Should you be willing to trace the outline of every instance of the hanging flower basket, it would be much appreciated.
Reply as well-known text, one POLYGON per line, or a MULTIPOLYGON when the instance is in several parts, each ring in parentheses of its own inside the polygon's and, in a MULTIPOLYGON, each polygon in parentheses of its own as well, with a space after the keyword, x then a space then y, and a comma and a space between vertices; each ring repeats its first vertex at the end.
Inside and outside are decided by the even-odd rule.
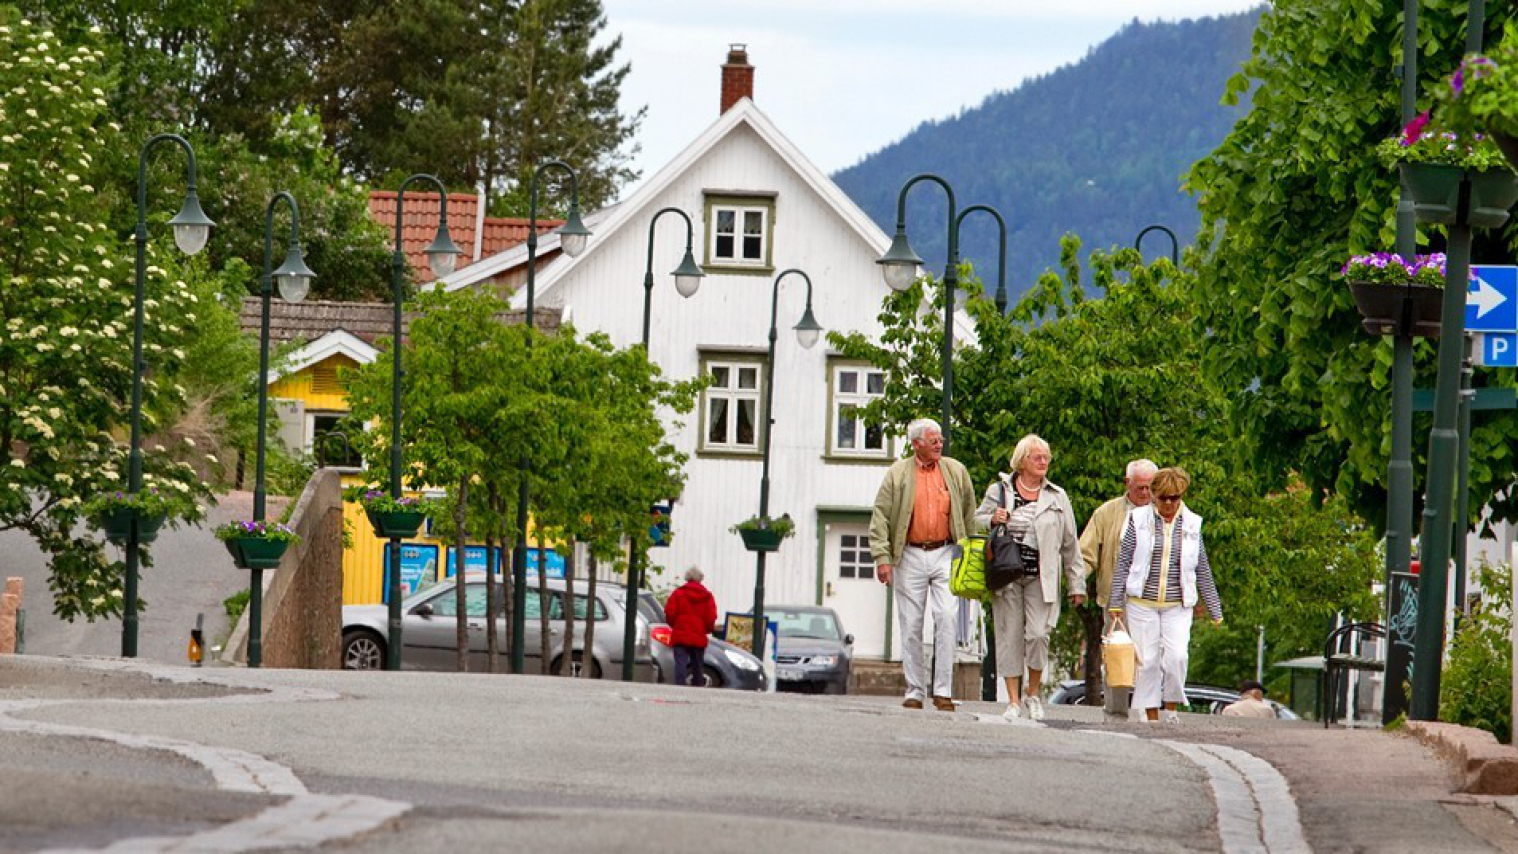
POLYGON ((236 566, 242 569, 274 569, 278 567, 291 541, 283 540, 272 540, 254 536, 247 536, 225 540, 224 543, 236 566))
POLYGON ((155 541, 159 531, 166 519, 166 513, 139 512, 131 507, 120 507, 103 511, 97 515, 97 520, 105 532, 108 541, 117 545, 126 545, 130 541, 132 524, 134 517, 138 520, 138 543, 145 544, 155 541))
POLYGON ((1394 285, 1352 281, 1349 286, 1356 305, 1362 316, 1362 326, 1366 332, 1375 335, 1405 335, 1421 337, 1437 337, 1440 331, 1443 289, 1422 285, 1394 285))
POLYGON ((426 513, 420 510, 375 510, 366 508, 366 514, 377 537, 384 539, 393 537, 400 538, 416 537, 426 518, 426 513))
POLYGON ((769 518, 762 516, 755 516, 729 529, 739 534, 747 550, 754 552, 772 552, 777 551, 782 541, 790 536, 794 531, 794 523, 787 514, 777 518, 769 518))
POLYGON ((224 544, 237 567, 243 569, 274 569, 278 567, 284 554, 291 543, 299 541, 299 536, 287 525, 257 520, 230 522, 218 527, 214 533, 224 544))

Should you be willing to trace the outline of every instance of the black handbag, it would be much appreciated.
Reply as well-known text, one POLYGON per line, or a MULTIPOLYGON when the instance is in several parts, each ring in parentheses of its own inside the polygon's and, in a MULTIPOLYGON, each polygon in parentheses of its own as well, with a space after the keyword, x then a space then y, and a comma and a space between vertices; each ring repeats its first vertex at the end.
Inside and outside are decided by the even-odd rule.
MULTIPOLYGON (((987 538, 985 570, 986 588, 992 591, 1000 590, 1012 582, 1028 575, 1037 575, 1037 568, 1029 574, 1023 560, 1020 544, 1006 522, 991 527, 987 538)), ((1002 483, 1001 506, 1006 506, 1006 484, 1002 483)))

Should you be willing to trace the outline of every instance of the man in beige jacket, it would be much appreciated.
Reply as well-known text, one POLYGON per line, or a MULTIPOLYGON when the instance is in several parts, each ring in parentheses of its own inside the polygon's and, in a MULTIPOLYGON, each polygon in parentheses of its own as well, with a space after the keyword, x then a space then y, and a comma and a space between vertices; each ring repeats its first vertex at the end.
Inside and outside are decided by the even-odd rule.
POLYGON ((903 667, 907 685, 905 708, 922 709, 927 696, 922 637, 926 610, 931 605, 935 627, 931 696, 936 709, 953 711, 952 682, 956 634, 955 601, 948 588, 955 543, 974 532, 975 491, 964 465, 942 455, 943 441, 940 425, 930 419, 917 419, 907 428, 914 455, 891 466, 878 492, 869 529, 870 548, 880 582, 893 586, 903 649, 903 667))
MULTIPOLYGON (((1108 597, 1128 513, 1134 508, 1151 504, 1151 484, 1159 468, 1149 459, 1138 459, 1127 463, 1125 475, 1125 494, 1104 503, 1092 514, 1079 538, 1080 548, 1087 572, 1097 571, 1096 599, 1104 615, 1104 631, 1109 630, 1112 618, 1108 608, 1108 597)), ((1127 717, 1132 689, 1104 686, 1104 709, 1110 715, 1127 717)))

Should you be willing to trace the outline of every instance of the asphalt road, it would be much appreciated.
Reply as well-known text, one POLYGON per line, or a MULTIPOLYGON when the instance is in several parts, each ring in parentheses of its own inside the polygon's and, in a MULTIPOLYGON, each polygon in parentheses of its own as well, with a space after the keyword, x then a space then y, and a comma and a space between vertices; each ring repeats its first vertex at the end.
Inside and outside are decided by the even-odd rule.
MULTIPOLYGON (((197 839, 195 850, 297 850, 306 843, 343 851, 491 850, 570 851, 919 851, 942 845, 957 851, 1266 851, 1224 844, 1231 807, 1209 771, 1166 742, 1204 741, 1275 760, 1300 801, 1304 840, 1271 851, 1497 851, 1512 833, 1512 816, 1494 805, 1450 800, 1447 769, 1411 742, 1381 733, 1329 733, 1304 725, 1189 717, 1179 726, 1105 725, 1096 709, 1054 709, 1049 727, 1007 726, 984 704, 965 704, 960 712, 907 711, 885 698, 786 696, 547 678, 452 674, 160 669, 158 682, 126 671, 139 664, 43 660, 27 656, 0 659, 0 775, 0 822, 0 850, 87 848, 148 835, 197 839), (1383 754, 1401 778, 1378 788, 1351 774, 1336 789, 1333 777, 1383 754)), ((172 850, 140 842, 134 850, 172 850)))

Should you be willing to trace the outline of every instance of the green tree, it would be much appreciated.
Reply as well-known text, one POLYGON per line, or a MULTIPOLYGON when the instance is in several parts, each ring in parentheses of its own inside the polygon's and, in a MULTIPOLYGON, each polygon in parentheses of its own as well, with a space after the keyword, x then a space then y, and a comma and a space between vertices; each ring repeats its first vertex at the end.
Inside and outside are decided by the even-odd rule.
MULTIPOLYGON (((1197 196, 1203 222, 1188 284, 1196 311, 1195 333, 1204 343, 1202 367, 1231 396, 1230 417, 1239 438, 1237 461, 1262 485, 1282 487, 1297 473, 1317 492, 1329 490, 1344 496, 1355 510, 1381 525, 1385 506, 1384 480, 1390 448, 1389 391, 1391 341, 1366 335, 1338 269, 1349 255, 1393 246, 1397 175, 1374 156, 1374 145, 1399 131, 1400 121, 1401 5, 1353 0, 1318 2, 1277 4, 1265 10, 1254 38, 1253 56, 1228 84, 1227 103, 1249 94, 1253 106, 1220 146, 1191 169, 1186 184, 1197 196)), ((1518 517, 1518 498, 1512 491, 1518 415, 1491 412, 1476 419, 1472 435, 1471 509, 1491 504, 1498 519, 1518 517)), ((1466 3, 1461 0, 1433 0, 1419 4, 1419 108, 1430 106, 1430 92, 1452 71, 1463 49, 1466 3)), ((1472 257, 1492 263, 1513 257, 1512 232, 1479 234, 1472 257)), ((1417 386, 1431 387, 1434 379, 1434 346, 1421 340, 1415 350, 1417 386)), ((1486 19, 1486 45, 1494 44, 1515 12, 1506 4, 1493 4, 1486 19)), ((1439 250, 1444 242, 1440 227, 1425 227, 1420 251, 1439 250)), ((1512 385, 1512 375, 1477 372, 1476 384, 1512 385)), ((1425 470, 1423 442, 1414 442, 1414 469, 1420 481, 1425 470)))
MULTIPOLYGON (((104 217, 95 194, 105 152, 123 144, 107 111, 105 53, 91 40, 70 44, 8 10, 0 9, 0 198, 0 270, 6 284, 0 302, 0 455, 0 528, 26 531, 50 557, 54 610, 60 617, 93 619, 122 612, 121 562, 109 560, 99 541, 77 536, 84 502, 98 494, 125 489, 127 452, 117 441, 125 436, 130 401, 133 280, 131 257, 104 217)), ((167 231, 158 215, 146 281, 144 358, 150 369, 144 385, 144 428, 151 436, 185 409, 184 368, 197 314, 212 322, 224 310, 159 255, 167 231)), ((180 497, 176 518, 196 520, 208 491, 184 456, 192 450, 145 444, 145 483, 180 497)))

